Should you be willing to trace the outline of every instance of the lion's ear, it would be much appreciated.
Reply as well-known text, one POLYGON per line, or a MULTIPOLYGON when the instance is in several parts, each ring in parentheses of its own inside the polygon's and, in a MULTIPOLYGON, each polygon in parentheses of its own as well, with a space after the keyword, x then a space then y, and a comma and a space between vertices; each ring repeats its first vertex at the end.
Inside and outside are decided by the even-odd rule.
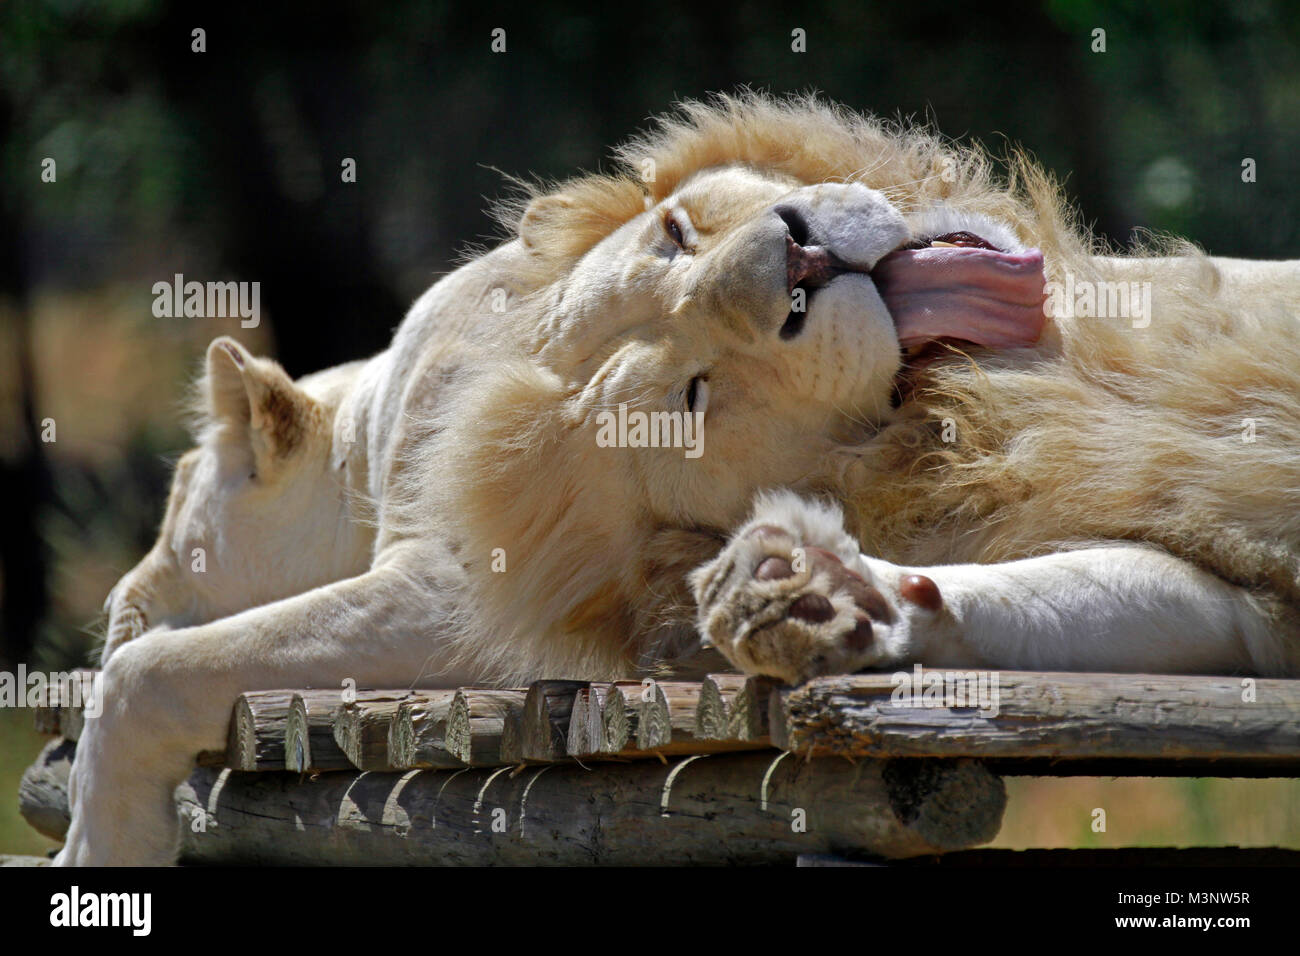
POLYGON ((275 362, 253 356, 236 341, 227 337, 221 337, 210 343, 206 358, 206 395, 210 420, 233 427, 229 431, 242 438, 246 435, 247 445, 260 472, 267 470, 302 444, 316 407, 315 401, 293 383, 285 371, 275 362))
POLYGON ((567 182, 558 191, 533 198, 519 217, 516 228, 523 249, 562 269, 578 259, 604 238, 632 219, 644 212, 644 191, 641 184, 630 178, 591 175, 567 182))
POLYGON ((526 207, 519 221, 518 232, 524 247, 531 250, 544 250, 556 243, 552 237, 563 235, 566 222, 575 216, 575 202, 570 196, 563 194, 553 194, 534 198, 526 207))

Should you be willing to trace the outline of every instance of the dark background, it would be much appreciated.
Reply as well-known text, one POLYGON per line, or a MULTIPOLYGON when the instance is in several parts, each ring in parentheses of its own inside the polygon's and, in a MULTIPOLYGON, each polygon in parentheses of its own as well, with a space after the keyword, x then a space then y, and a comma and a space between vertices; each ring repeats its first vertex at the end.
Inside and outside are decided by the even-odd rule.
POLYGON ((1300 4, 1257 0, 1224 5, 1054 2, 1038 5, 807 2, 791 13, 742 2, 724 8, 696 3, 548 4, 520 12, 467 3, 312 3, 289 11, 254 5, 60 0, 0 5, 0 668, 22 660, 54 668, 86 661, 104 594, 153 541, 172 459, 188 444, 176 408, 208 338, 227 333, 279 358, 294 376, 383 348, 407 306, 468 243, 492 235, 485 205, 508 189, 502 173, 557 177, 602 165, 610 147, 677 100, 748 84, 776 92, 816 90, 857 109, 934 121, 949 137, 1028 148, 1061 177, 1096 231, 1121 246, 1140 228, 1182 233, 1219 256, 1300 257, 1295 174, 1300 143, 1300 4), (264 324, 247 332, 236 321, 153 317, 151 285, 178 272, 190 278, 260 281, 264 324), (357 160, 358 182, 340 182, 342 158, 357 160), (1258 182, 1242 183, 1241 162, 1248 156, 1258 164, 1258 182), (806 30, 807 53, 791 52, 791 30, 806 30), (506 29, 506 53, 489 50, 494 27, 506 29), (206 53, 191 52, 194 27, 206 29, 206 53), (57 162, 57 182, 40 181, 45 157, 57 162), (1092 52, 1094 28, 1106 30, 1106 52, 1092 52), (57 441, 40 441, 45 419, 57 425, 57 441))

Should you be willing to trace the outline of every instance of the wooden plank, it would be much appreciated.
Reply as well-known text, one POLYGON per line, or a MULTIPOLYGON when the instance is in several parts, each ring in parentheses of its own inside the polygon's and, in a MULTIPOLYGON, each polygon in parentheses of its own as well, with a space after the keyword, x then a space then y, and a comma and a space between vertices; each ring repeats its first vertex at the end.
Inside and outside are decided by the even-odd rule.
POLYGON ((523 761, 549 763, 567 760, 567 741, 569 721, 575 695, 586 686, 586 682, 569 680, 542 680, 530 685, 525 700, 523 714, 518 722, 512 721, 503 728, 502 756, 509 764, 523 761))
POLYGON ((466 765, 477 767, 501 766, 507 763, 502 757, 501 740, 506 722, 522 721, 527 691, 522 689, 461 688, 456 693, 447 717, 446 732, 447 751, 466 765))
POLYGON ((334 739, 333 722, 334 713, 342 704, 342 690, 300 690, 293 695, 286 726, 285 763, 288 770, 301 773, 311 773, 353 769, 353 765, 334 739))
POLYGON ((357 690, 350 699, 342 702, 333 715, 333 733, 335 742, 353 766, 360 770, 380 771, 397 769, 390 760, 388 747, 390 724, 401 702, 410 696, 411 692, 406 690, 357 690))
POLYGON ((446 732, 448 716, 457 692, 453 689, 418 692, 401 701, 391 723, 389 733, 389 747, 390 759, 395 769, 463 768, 464 763, 447 751, 446 732))
POLYGON ((902 694, 903 678, 923 688, 927 673, 946 677, 947 671, 884 673, 821 678, 799 687, 773 690, 770 702, 773 744, 801 755, 888 756, 964 756, 984 758, 1049 758, 1053 760, 1204 760, 1290 761, 1300 769, 1300 680, 1152 675, 957 671, 984 680, 984 709, 968 694, 958 698, 956 681, 918 699, 902 694))
POLYGON ((232 769, 243 771, 285 770, 285 738, 289 711, 294 695, 293 690, 271 690, 241 694, 233 709, 224 764, 232 769))
MULTIPOLYGON (((972 761, 800 761, 787 754, 718 755, 618 764, 541 766, 515 775, 499 768, 397 773, 249 774, 199 767, 176 792, 184 862, 212 864, 359 865, 651 865, 792 863, 798 854, 861 853, 898 859, 956 850, 987 842, 996 834, 1007 797, 1000 780, 972 761), (188 824, 201 808, 209 823, 197 835, 188 824)), ((29 778, 47 778, 27 790, 48 802, 21 806, 28 820, 39 814, 50 836, 60 839, 67 826, 66 782, 70 755, 66 751, 29 769, 29 778)))

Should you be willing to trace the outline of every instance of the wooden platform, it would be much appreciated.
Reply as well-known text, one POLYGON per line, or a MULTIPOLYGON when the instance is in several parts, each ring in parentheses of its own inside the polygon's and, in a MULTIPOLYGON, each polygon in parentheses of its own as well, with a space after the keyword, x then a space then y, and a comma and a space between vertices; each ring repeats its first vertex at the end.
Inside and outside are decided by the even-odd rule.
MULTIPOLYGON (((233 709, 226 751, 198 755, 199 769, 177 793, 188 859, 206 862, 339 863, 699 863, 780 862, 821 854, 916 857, 977 846, 995 837, 1006 800, 1001 775, 1091 775, 1300 776, 1300 681, 1208 677, 918 671, 822 678, 794 688, 726 673, 697 683, 540 681, 527 688, 461 688, 453 690, 273 690, 245 693, 233 709)), ((65 739, 52 743, 24 779, 21 804, 32 826, 57 839, 67 824, 65 773, 85 717, 72 702, 37 710, 37 727, 65 739)))

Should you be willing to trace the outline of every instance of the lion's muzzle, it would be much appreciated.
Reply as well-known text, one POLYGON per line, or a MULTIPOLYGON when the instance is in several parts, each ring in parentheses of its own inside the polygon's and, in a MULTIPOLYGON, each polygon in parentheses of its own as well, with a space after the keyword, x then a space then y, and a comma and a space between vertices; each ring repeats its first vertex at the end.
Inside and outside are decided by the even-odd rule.
POLYGON ((835 276, 843 272, 854 270, 822 245, 802 246, 796 242, 794 237, 787 232, 786 241, 786 260, 787 294, 792 295, 796 286, 811 290, 824 286, 835 276))

